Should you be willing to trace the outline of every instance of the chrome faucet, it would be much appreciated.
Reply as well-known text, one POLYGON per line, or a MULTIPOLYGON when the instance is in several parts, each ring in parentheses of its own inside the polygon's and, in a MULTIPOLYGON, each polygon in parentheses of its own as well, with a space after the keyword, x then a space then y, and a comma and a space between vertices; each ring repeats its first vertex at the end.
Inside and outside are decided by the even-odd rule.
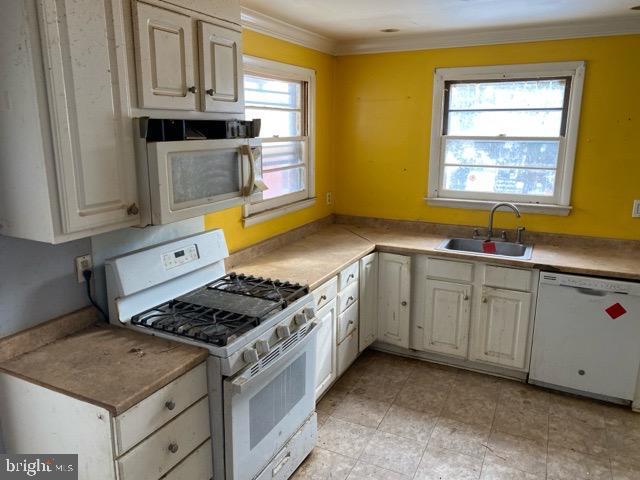
POLYGON ((491 240, 493 233, 493 220, 495 211, 499 208, 503 206, 511 208, 514 212, 517 218, 521 217, 519 209, 513 204, 508 202, 500 202, 502 203, 497 203, 492 207, 489 215, 489 219, 487 236, 487 240, 491 240))

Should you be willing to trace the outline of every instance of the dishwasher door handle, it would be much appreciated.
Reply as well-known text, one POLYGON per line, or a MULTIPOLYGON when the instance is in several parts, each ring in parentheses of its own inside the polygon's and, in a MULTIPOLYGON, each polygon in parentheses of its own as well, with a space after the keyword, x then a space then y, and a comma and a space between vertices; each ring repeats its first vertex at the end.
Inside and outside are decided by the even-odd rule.
POLYGON ((627 295, 627 292, 621 292, 605 290, 596 289, 584 287, 579 287, 570 285, 566 285, 560 284, 559 286, 572 289, 584 295, 602 297, 609 295, 609 294, 614 295, 627 295))

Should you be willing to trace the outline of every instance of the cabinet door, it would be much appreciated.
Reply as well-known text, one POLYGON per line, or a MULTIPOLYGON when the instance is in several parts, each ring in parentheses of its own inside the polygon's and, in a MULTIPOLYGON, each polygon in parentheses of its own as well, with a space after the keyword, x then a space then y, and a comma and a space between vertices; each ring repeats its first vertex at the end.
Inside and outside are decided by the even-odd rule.
POLYGON ((378 313, 378 340, 401 347, 408 348, 409 344, 409 337, 410 309, 409 305, 410 295, 410 273, 411 259, 407 256, 385 253, 379 253, 378 313))
POLYGON ((337 366, 336 361, 336 340, 337 308, 335 297, 317 312, 316 317, 318 324, 318 330, 316 342, 316 399, 321 396, 335 379, 337 366))
POLYGON ((200 21, 198 24, 199 38, 200 78, 202 105, 203 110, 213 112, 243 113, 244 109, 242 62, 241 33, 230 29, 200 21))
POLYGON ((113 225, 117 228, 138 223, 135 163, 131 123, 128 116, 126 63, 122 27, 122 7, 119 0, 96 0, 89 2, 66 0, 39 2, 43 46, 60 208, 61 228, 64 234, 113 225))
POLYGON ((532 293, 493 288, 484 286, 480 298, 480 313, 473 330, 472 336, 473 359, 524 370, 528 344, 532 293))
POLYGON ((420 292, 424 300, 424 316, 423 323, 424 327, 423 350, 466 358, 468 349, 468 336, 469 330, 471 286, 442 281, 426 279, 424 292, 420 292))
POLYGON ((374 342, 377 336, 378 316, 378 256, 375 252, 362 258, 359 263, 359 290, 359 351, 361 352, 374 342))
POLYGON ((193 36, 193 20, 187 16, 183 15, 138 1, 136 1, 134 11, 134 24, 139 108, 162 109, 197 110, 198 98, 194 64, 196 49, 193 36))

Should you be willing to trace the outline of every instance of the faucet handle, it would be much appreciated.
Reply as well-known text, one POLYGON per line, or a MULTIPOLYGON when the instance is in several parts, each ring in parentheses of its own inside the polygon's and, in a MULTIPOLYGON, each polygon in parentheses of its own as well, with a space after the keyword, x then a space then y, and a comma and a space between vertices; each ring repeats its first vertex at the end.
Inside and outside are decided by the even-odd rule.
POLYGON ((522 244, 524 240, 523 237, 525 229, 526 231, 525 227, 519 226, 516 230, 516 243, 522 244))
POLYGON ((504 230, 502 230, 500 236, 501 240, 506 242, 507 240, 507 232, 504 230))
POLYGON ((480 233, 478 228, 474 228, 473 231, 473 237, 471 238, 475 239, 480 237, 480 233))

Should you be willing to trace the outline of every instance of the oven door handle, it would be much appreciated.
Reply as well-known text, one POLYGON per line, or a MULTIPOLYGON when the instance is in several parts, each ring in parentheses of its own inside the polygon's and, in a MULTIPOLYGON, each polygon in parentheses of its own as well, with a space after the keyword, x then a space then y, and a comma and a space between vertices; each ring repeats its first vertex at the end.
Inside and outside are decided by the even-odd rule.
MULTIPOLYGON (((283 353, 274 361, 265 367, 261 367, 257 373, 252 374, 253 367, 258 364, 251 364, 231 379, 225 381, 231 384, 233 394, 242 394, 252 387, 257 382, 262 381, 262 375, 272 372, 278 369, 281 364, 285 363, 305 348, 317 332, 317 323, 310 322, 304 337, 295 344, 295 346, 283 353)), ((280 342, 273 347, 272 351, 281 348, 289 340, 287 339, 280 342)))

